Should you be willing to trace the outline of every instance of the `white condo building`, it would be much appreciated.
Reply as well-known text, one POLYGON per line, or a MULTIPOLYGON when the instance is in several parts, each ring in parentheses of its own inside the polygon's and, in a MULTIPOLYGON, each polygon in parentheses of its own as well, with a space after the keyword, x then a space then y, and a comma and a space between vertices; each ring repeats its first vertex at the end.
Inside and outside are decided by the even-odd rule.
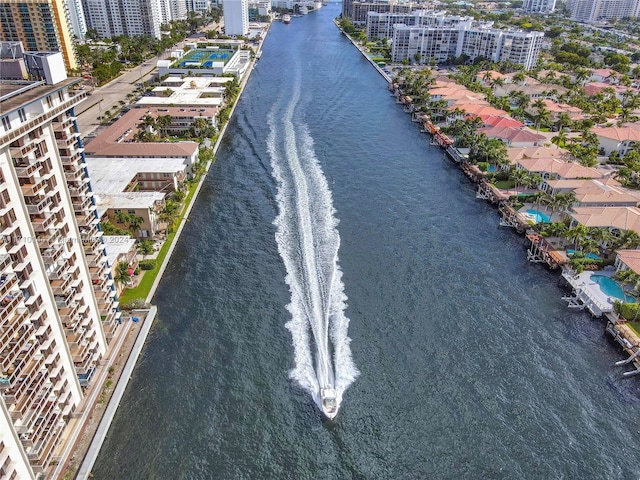
POLYGON ((245 35, 249 33, 248 0, 223 0, 223 7, 224 27, 226 35, 245 35))
POLYGON ((480 56, 495 62, 510 61, 531 70, 536 65, 544 33, 494 29, 491 22, 479 22, 470 17, 451 16, 445 15, 441 12, 425 11, 417 11, 410 14, 402 14, 369 12, 367 19, 367 36, 371 39, 391 38, 392 42, 392 61, 400 62, 406 59, 423 63, 434 61, 440 63, 465 55, 472 61, 480 56))
POLYGON ((533 13, 552 13, 555 9, 556 0, 524 0, 523 5, 523 10, 533 13))
POLYGON ((161 38, 161 27, 163 16, 163 5, 160 0, 82 0, 88 28, 95 29, 101 37, 111 38, 118 35, 137 36, 148 35, 157 38, 161 38))
POLYGON ((75 35, 78 39, 82 41, 84 40, 87 29, 84 13, 81 2, 81 0, 67 0, 67 10, 69 15, 69 19, 73 35, 75 35))
POLYGON ((73 110, 85 95, 77 89, 82 79, 66 77, 61 53, 30 56, 45 75, 45 80, 25 82, 19 74, 27 72, 21 58, 3 71, 3 78, 0 82, 0 478, 5 479, 32 479, 49 477, 53 467, 61 458, 65 430, 84 406, 85 389, 90 383, 120 322, 115 292, 99 230, 97 214, 73 110))
POLYGON ((640 0, 571 0, 567 3, 567 7, 570 11, 570 18, 582 22, 594 22, 602 20, 619 19, 629 17, 636 18, 640 16, 640 0))

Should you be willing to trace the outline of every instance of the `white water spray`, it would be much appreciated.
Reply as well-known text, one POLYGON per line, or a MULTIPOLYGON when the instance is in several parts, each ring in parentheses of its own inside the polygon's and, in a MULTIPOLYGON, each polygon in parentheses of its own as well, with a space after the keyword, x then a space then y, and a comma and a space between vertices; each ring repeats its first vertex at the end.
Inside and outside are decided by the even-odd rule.
POLYGON ((345 316, 346 300, 341 270, 338 265, 338 252, 340 241, 330 190, 314 152, 313 141, 305 125, 293 122, 295 108, 299 101, 301 80, 298 78, 285 106, 275 105, 268 117, 269 128, 268 146, 274 176, 278 184, 277 200, 280 212, 274 222, 277 228, 276 241, 287 272, 286 281, 291 291, 291 302, 287 307, 292 317, 286 326, 292 334, 295 364, 290 376, 312 395, 316 403, 321 407, 320 388, 332 388, 336 390, 338 407, 345 390, 355 379, 359 373, 352 361, 349 345, 348 329, 349 319, 345 316))

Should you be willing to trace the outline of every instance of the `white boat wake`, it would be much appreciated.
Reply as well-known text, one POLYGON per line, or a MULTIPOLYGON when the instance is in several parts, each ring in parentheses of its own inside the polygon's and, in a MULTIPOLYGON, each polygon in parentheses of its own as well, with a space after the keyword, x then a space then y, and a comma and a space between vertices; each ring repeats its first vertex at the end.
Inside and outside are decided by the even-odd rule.
POLYGON ((275 105, 268 117, 269 135, 267 143, 274 176, 278 184, 277 199, 279 213, 274 222, 277 228, 276 241, 287 272, 286 281, 291 291, 291 303, 287 306, 292 318, 286 325, 292 334, 295 366, 289 375, 309 392, 326 416, 333 418, 337 413, 344 392, 359 373, 352 360, 348 334, 349 319, 345 316, 346 300, 341 270, 338 265, 338 252, 340 241, 331 193, 314 151, 312 139, 306 126, 294 121, 295 108, 300 98, 301 81, 296 81, 296 86, 287 99, 286 105, 275 105))

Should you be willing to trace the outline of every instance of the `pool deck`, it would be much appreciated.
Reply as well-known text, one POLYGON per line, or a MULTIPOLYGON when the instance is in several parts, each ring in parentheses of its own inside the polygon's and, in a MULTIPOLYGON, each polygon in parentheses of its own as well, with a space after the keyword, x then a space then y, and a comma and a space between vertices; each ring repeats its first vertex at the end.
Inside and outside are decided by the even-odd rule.
POLYGON ((562 276, 573 289, 573 296, 562 298, 569 302, 569 308, 582 309, 586 309, 594 316, 599 317, 614 311, 614 300, 603 292, 598 284, 590 278, 593 274, 611 277, 614 271, 586 271, 576 275, 572 270, 565 268, 562 274, 562 276))

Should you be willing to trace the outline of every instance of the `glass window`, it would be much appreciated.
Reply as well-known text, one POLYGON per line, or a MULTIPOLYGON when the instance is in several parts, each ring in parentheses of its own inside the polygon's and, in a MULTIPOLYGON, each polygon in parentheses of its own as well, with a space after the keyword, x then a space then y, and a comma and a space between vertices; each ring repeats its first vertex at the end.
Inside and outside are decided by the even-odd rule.
POLYGON ((21 121, 21 122, 25 122, 27 119, 26 113, 25 112, 22 108, 18 110, 19 117, 21 121))
POLYGON ((9 131, 11 127, 10 122, 8 116, 4 116, 3 118, 2 116, 2 124, 5 131, 9 131))

